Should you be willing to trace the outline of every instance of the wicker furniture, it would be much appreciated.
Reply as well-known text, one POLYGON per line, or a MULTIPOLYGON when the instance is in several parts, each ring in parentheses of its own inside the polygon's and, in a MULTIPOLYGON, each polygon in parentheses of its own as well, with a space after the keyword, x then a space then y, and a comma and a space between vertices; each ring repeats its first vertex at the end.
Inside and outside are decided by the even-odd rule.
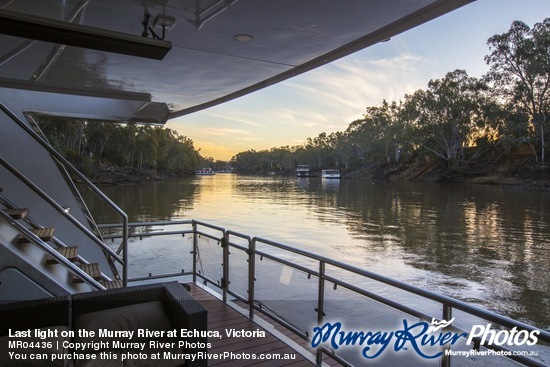
POLYGON ((70 326, 70 301, 69 297, 56 297, 46 299, 26 301, 14 303, 0 304, 0 336, 8 335, 10 329, 13 331, 19 331, 56 326, 70 326))
MULTIPOLYGON (((207 310, 192 297, 182 285, 176 282, 169 282, 76 294, 70 296, 0 305, 0 338, 10 332, 49 327, 63 327, 74 332, 73 342, 79 341, 78 325, 83 319, 96 318, 105 330, 109 329, 109 323, 118 317, 122 322, 115 322, 114 330, 120 331, 121 324, 136 328, 156 329, 161 328, 174 331, 167 339, 167 330, 159 339, 156 334, 145 340, 147 347, 146 353, 160 353, 162 360, 165 351, 182 354, 206 355, 207 310), (149 340, 165 342, 173 342, 176 348, 149 348, 149 340), (196 331, 197 336, 181 338, 179 332, 184 329, 196 331), (158 323, 159 318, 167 321, 158 323), (152 315, 158 312, 162 315, 152 315), (181 345, 182 340, 186 345, 181 345)), ((175 366, 198 367, 207 366, 207 358, 196 358, 195 360, 151 361, 143 360, 135 361, 140 366, 175 366)), ((109 365, 132 366, 132 361, 122 362, 120 356, 129 350, 111 348, 114 344, 110 344, 108 348, 109 353, 118 354, 120 365, 109 360, 109 365)), ((0 365, 10 364, 7 351, 2 351, 4 355, 0 355, 0 365)), ((99 354, 102 350, 94 349, 87 352, 99 354)), ((89 366, 102 366, 101 360, 96 363, 89 366)), ((19 361, 18 366, 25 366, 24 361, 19 361)), ((123 341, 135 341, 127 338, 123 341)), ((99 339, 108 340, 104 336, 99 339)))
MULTIPOLYGON (((72 296, 72 328, 78 327, 78 319, 82 315, 139 304, 145 305, 154 301, 161 301, 171 324, 171 330, 176 329, 179 335, 181 329, 207 331, 207 311, 199 302, 194 299, 182 285, 175 282, 144 285, 96 292, 80 293, 72 296)), ((176 341, 184 340, 187 345, 203 345, 203 348, 179 348, 181 353, 195 354, 202 352, 205 356, 207 338, 198 336, 183 339, 175 337, 176 341)), ((186 361, 185 366, 207 366, 207 359, 199 359, 194 361, 186 361)), ((156 366, 153 362, 150 366, 156 366)))
POLYGON ((45 333, 49 331, 53 333, 49 335, 58 335, 63 331, 67 332, 70 328, 70 299, 66 297, 58 297, 39 300, 25 301, 0 305, 0 366, 7 367, 23 367, 28 363, 35 367, 69 367, 68 361, 60 360, 55 361, 17 360, 8 356, 11 351, 22 355, 36 354, 45 355, 51 360, 51 355, 66 352, 61 343, 67 339, 59 336, 46 339, 52 344, 40 344, 46 340, 35 336, 37 329, 45 333), (9 341, 33 343, 34 347, 22 346, 15 348, 9 348, 9 341), (25 337, 9 337, 10 332, 13 336, 19 332, 27 333, 31 330, 30 335, 25 337))

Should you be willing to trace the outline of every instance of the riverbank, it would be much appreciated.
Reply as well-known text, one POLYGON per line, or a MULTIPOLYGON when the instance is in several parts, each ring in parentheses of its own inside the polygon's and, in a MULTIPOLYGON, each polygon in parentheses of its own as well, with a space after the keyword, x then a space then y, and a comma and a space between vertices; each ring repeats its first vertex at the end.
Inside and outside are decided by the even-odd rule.
POLYGON ((151 169, 128 167, 123 167, 96 162, 93 169, 85 173, 88 178, 95 184, 102 185, 114 185, 132 183, 138 183, 150 181, 159 181, 171 178, 184 177, 192 175, 192 172, 165 172, 151 169))
POLYGON ((517 150, 507 152, 494 150, 475 160, 470 163, 466 163, 459 167, 451 168, 446 167, 445 163, 427 156, 406 160, 398 165, 382 165, 369 167, 349 174, 353 178, 367 177, 374 179, 461 183, 507 186, 512 189, 550 191, 550 166, 537 163, 529 150, 517 150))
MULTIPOLYGON (((451 170, 447 168, 440 162, 427 161, 421 162, 417 161, 405 163, 397 166, 381 165, 367 167, 343 174, 343 178, 379 180, 436 182, 443 183, 466 183, 505 186, 511 189, 520 190, 550 191, 550 167, 531 163, 527 161, 510 164, 509 162, 484 166, 478 164, 460 169, 451 170)), ((111 166, 105 166, 91 179, 95 184, 104 185, 114 185, 152 181, 162 181, 170 178, 189 177, 194 173, 165 173, 152 170, 111 166)))
MULTIPOLYGON (((505 186, 514 190, 527 190, 550 191, 550 165, 542 165, 535 161, 533 153, 526 147, 509 151, 494 149, 458 167, 450 169, 441 161, 427 155, 405 158, 398 164, 368 164, 352 171, 341 170, 343 177, 355 179, 416 181, 448 183, 467 183, 505 186)), ((95 161, 93 168, 87 167, 87 176, 91 178, 94 183, 102 185, 111 185, 157 181, 173 178, 193 176, 194 172, 164 172, 152 169, 125 167, 95 161)), ((276 173, 282 175, 295 175, 294 170, 276 173)), ((269 172, 260 172, 256 174, 266 174, 269 172)), ((311 171, 314 175, 321 172, 311 171)), ((476 154, 473 149, 469 154, 476 154)))

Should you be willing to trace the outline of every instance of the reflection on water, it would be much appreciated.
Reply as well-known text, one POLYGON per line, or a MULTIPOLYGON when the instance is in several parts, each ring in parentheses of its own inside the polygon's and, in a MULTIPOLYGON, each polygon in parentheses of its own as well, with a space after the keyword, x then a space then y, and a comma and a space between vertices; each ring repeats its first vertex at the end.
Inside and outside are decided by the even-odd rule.
MULTIPOLYGON (((212 177, 196 177, 187 179, 104 187, 105 192, 129 214, 131 221, 183 219, 198 219, 230 229, 292 245, 415 285, 479 305, 502 314, 531 323, 546 329, 550 328, 550 218, 550 193, 515 192, 497 187, 341 180, 328 181, 317 178, 291 178, 225 175, 217 175, 212 177)), ((115 220, 108 212, 95 206, 90 208, 100 223, 115 220)))
MULTIPOLYGON (((131 184, 107 186, 100 187, 114 202, 128 214, 130 222, 150 221, 155 220, 162 221, 171 219, 186 212, 192 208, 196 193, 198 187, 186 181, 167 180, 163 181, 146 182, 141 184, 131 184)), ((92 193, 88 191, 83 193, 84 200, 88 206, 95 219, 99 223, 115 223, 119 221, 119 218, 112 209, 98 201, 92 193)))

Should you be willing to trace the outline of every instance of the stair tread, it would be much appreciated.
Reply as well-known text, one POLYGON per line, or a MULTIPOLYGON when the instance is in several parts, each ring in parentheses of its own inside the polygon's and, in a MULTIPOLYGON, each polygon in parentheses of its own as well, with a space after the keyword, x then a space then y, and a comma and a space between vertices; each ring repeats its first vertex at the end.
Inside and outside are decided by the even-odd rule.
MULTIPOLYGON (((51 240, 53 237, 55 229, 53 228, 35 228, 30 231, 42 240, 46 242, 51 240)), ((18 242, 23 243, 29 242, 24 236, 20 235, 18 239, 18 242)))
MULTIPOLYGON (((73 262, 78 260, 78 246, 71 246, 69 247, 60 247, 55 250, 70 261, 73 262)), ((53 264, 58 262, 52 257, 50 255, 46 261, 47 264, 53 264)))
POLYGON ((123 286, 122 280, 118 279, 117 280, 105 281, 99 282, 108 289, 115 289, 122 288, 123 286))
MULTIPOLYGON (((100 280, 102 276, 100 271, 99 264, 97 263, 91 263, 89 264, 82 264, 78 265, 79 267, 91 277, 96 280, 100 280)), ((78 283, 83 282, 80 278, 73 274, 73 281, 74 283, 78 283)))
POLYGON ((29 209, 27 208, 14 208, 12 209, 5 209, 4 211, 14 219, 22 219, 26 217, 29 211, 29 209))
POLYGON ((68 247, 62 247, 57 249, 60 254, 64 256, 68 259, 72 259, 76 260, 78 255, 77 254, 78 247, 76 246, 72 246, 68 247))

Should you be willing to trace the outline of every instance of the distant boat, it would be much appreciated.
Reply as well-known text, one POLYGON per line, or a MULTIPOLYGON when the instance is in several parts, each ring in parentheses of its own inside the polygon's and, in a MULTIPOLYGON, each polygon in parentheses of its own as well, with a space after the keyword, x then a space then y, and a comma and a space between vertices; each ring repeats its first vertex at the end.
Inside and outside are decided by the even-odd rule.
POLYGON ((195 174, 198 175, 215 175, 215 172, 210 168, 203 168, 203 169, 195 171, 195 174))
POLYGON ((333 169, 324 169, 326 170, 322 170, 322 174, 321 176, 322 178, 333 179, 339 179, 341 178, 339 170, 333 169))
POLYGON ((229 166, 222 168, 216 171, 216 173, 231 173, 233 172, 233 168, 229 166))
POLYGON ((298 165, 296 171, 298 177, 308 177, 309 175, 309 169, 308 165, 298 165))

